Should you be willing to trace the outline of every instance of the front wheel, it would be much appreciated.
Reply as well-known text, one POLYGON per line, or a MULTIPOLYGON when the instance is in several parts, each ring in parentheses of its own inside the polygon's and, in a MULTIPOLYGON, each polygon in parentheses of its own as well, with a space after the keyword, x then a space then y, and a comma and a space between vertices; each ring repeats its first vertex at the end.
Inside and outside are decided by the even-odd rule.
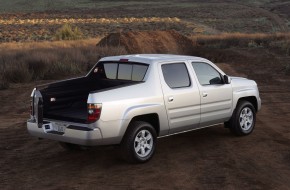
POLYGON ((124 159, 131 163, 142 163, 146 162, 151 159, 155 151, 157 137, 156 132, 153 126, 149 123, 140 121, 136 121, 136 122, 131 123, 122 141, 121 146, 121 154, 124 159))
POLYGON ((246 101, 242 101, 240 102, 239 102, 232 116, 232 117, 228 123, 230 131, 236 135, 239 136, 249 135, 254 130, 256 118, 256 111, 254 107, 251 102, 246 101))

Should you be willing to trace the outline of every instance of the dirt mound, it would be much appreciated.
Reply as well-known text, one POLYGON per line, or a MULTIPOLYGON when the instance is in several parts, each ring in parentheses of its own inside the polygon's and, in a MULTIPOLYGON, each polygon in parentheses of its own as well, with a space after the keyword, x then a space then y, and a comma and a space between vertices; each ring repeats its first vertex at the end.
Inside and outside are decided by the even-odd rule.
POLYGON ((193 46, 193 41, 188 38, 175 31, 141 31, 137 32, 130 32, 112 33, 107 36, 100 41, 96 46, 122 46, 126 49, 128 53, 132 54, 143 53, 161 53, 184 54, 190 54, 193 46))

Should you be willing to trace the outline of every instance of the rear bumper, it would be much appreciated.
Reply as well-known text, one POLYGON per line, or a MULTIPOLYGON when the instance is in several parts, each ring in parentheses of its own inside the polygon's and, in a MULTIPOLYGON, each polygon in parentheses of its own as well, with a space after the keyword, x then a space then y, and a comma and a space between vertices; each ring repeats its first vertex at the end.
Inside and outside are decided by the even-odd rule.
POLYGON ((28 120, 27 123, 27 127, 28 131, 31 135, 36 137, 54 140, 59 141, 76 144, 83 145, 91 146, 96 145, 103 145, 104 143, 100 128, 89 129, 91 128, 80 127, 73 125, 69 125, 65 126, 63 132, 59 132, 52 130, 54 129, 48 130, 45 129, 45 124, 40 127, 38 127, 37 123, 30 120, 28 120))

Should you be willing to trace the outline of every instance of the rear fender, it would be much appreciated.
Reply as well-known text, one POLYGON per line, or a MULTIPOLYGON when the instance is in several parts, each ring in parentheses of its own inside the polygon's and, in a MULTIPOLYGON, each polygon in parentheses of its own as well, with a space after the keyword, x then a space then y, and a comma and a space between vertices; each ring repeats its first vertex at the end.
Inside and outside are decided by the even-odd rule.
POLYGON ((168 134, 169 128, 168 124, 167 119, 166 111, 163 105, 159 104, 141 104, 143 105, 138 105, 130 107, 124 112, 123 117, 124 119, 122 123, 122 126, 120 131, 120 135, 124 135, 130 123, 134 117, 139 116, 150 114, 155 113, 153 114, 157 114, 159 118, 160 128, 160 134, 158 135, 164 135, 168 134))

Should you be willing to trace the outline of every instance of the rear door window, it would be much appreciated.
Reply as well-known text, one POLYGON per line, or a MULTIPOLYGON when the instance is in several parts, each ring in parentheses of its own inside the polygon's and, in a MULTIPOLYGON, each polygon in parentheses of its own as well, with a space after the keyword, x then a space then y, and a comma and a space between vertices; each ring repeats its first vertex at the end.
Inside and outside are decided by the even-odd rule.
POLYGON ((187 68, 186 67, 185 63, 173 63, 169 64, 164 64, 160 67, 162 67, 162 70, 165 81, 170 88, 176 88, 189 87, 190 85, 190 80, 187 68))

